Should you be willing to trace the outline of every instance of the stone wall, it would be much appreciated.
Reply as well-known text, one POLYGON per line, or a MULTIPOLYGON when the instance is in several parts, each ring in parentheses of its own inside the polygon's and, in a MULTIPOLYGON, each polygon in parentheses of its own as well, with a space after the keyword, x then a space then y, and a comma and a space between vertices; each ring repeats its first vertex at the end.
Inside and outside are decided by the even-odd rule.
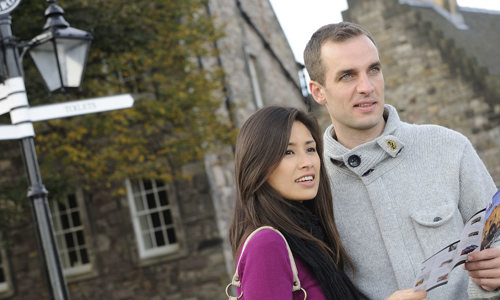
POLYGON ((348 0, 349 9, 344 12, 344 20, 361 24, 373 34, 380 52, 386 86, 386 103, 392 104, 399 110, 401 119, 411 123, 428 123, 441 125, 459 131, 469 138, 485 163, 496 183, 500 186, 500 131, 499 124, 500 104, 499 99, 487 99, 484 91, 474 87, 478 85, 470 77, 466 77, 466 71, 459 65, 452 63, 448 57, 450 53, 455 53, 454 45, 443 36, 433 34, 439 29, 432 24, 423 20, 417 9, 408 5, 401 4, 396 0, 348 0))
POLYGON ((211 1, 211 11, 217 18, 217 24, 224 27, 227 37, 219 42, 221 53, 221 63, 226 72, 228 84, 231 88, 234 104, 237 110, 236 115, 236 121, 239 126, 256 108, 253 97, 252 87, 248 73, 247 57, 253 54, 257 59, 257 71, 265 105, 280 104, 305 108, 303 101, 299 83, 298 70, 293 53, 276 18, 268 0, 243 1, 225 0, 211 1))

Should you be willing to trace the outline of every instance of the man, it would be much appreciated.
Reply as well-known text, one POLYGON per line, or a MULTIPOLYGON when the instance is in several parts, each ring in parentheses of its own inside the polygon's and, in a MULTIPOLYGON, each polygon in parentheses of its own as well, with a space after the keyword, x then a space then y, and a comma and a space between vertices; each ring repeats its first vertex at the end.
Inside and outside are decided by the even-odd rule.
MULTIPOLYGON (((396 109, 384 103, 384 80, 378 50, 370 33, 358 25, 346 22, 324 26, 315 32, 306 46, 303 59, 311 79, 309 86, 315 101, 326 107, 332 122, 324 134, 326 168, 331 182, 335 215, 341 239, 355 266, 355 270, 347 270, 360 290, 370 299, 385 299, 395 290, 411 288, 423 261, 449 244, 459 239, 465 221, 486 205, 496 191, 496 186, 468 139, 459 133, 436 125, 415 125, 400 121, 396 109)), ((470 295, 492 298, 496 292, 489 292, 500 286, 500 249, 492 248, 470 255, 466 267, 472 281, 480 285, 470 284, 470 295)), ((467 291, 468 273, 459 267, 450 274, 448 283, 429 292, 426 299, 454 300, 469 299, 467 291)))

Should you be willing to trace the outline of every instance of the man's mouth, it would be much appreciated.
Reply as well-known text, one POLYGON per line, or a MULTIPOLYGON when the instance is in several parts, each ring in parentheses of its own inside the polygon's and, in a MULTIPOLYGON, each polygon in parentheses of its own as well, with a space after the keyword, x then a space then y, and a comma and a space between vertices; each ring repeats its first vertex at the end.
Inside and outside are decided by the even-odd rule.
POLYGON ((353 106, 355 107, 369 107, 373 105, 375 103, 361 103, 363 104, 357 104, 353 106))

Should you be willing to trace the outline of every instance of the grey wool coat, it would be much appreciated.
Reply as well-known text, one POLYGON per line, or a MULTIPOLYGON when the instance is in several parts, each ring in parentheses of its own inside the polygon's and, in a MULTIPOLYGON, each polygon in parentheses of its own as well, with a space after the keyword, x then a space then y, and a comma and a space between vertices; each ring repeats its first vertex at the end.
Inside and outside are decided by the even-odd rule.
MULTIPOLYGON (((349 268, 347 272, 361 292, 370 299, 385 299, 395 291, 413 287, 421 263, 436 252, 459 239, 465 222, 478 211, 485 208, 497 189, 486 168, 467 138, 458 132, 437 125, 418 125, 401 122, 394 106, 386 105, 384 114, 386 125, 383 134, 373 141, 348 149, 336 141, 332 125, 324 133, 324 156, 326 168, 332 188, 334 212, 341 239, 354 264, 355 276, 349 268)), ((459 265, 449 274, 449 283, 428 292, 427 300, 468 300, 468 275, 459 265)))

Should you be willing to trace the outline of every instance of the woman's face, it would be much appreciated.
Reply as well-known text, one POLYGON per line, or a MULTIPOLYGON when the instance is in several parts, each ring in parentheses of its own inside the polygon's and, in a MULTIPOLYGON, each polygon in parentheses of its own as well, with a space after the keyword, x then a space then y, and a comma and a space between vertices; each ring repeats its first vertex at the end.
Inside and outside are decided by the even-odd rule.
POLYGON ((320 177, 320 158, 316 148, 316 143, 307 127, 299 121, 295 121, 292 126, 290 138, 285 155, 277 167, 271 174, 268 180, 269 185, 273 188, 283 197, 290 200, 302 201, 313 199, 316 195, 318 190, 320 177))

